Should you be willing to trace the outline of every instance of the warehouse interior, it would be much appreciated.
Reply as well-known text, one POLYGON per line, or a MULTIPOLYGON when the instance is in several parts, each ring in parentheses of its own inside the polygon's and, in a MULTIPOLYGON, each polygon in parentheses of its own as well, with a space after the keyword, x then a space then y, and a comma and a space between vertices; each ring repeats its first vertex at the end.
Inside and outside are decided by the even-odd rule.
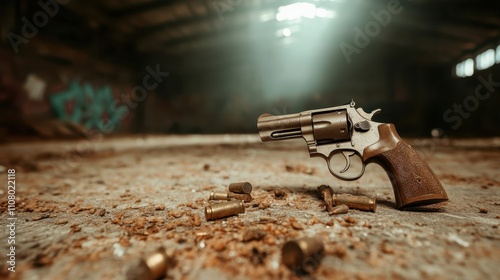
MULTIPOLYGON (((353 0, 102 0, 8 0, 0 2, 0 172, 3 186, 0 191, 2 278, 13 279, 382 279, 492 279, 499 275, 500 247, 500 116, 497 106, 500 102, 500 2, 488 0, 353 0), (311 142, 303 139, 264 142, 256 122, 264 113, 279 116, 338 106, 361 108, 366 112, 382 111, 372 118, 376 123, 392 123, 400 135, 430 167, 446 191, 449 201, 399 210, 398 193, 392 191, 393 180, 379 164, 368 164, 359 180, 341 180, 333 176, 324 160, 312 157, 311 142), (244 211, 228 217, 208 218, 206 209, 221 204, 209 199, 212 192, 230 195, 228 185, 241 182, 252 183, 251 199, 244 201, 244 211), (353 195, 376 200, 377 211, 350 207, 347 213, 332 214, 320 187, 328 184, 334 195, 353 195), (299 270, 288 267, 285 243, 296 240, 320 240, 321 253, 307 259, 308 265, 299 270), (152 265, 150 259, 160 249, 162 261, 152 265)), ((404 160, 408 170, 418 165, 413 160, 404 160)))

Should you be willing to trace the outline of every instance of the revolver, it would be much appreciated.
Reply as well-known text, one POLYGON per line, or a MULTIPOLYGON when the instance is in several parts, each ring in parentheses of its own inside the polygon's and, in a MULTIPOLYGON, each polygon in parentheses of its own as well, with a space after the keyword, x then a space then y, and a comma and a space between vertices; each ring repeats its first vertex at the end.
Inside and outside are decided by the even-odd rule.
POLYGON ((262 142, 283 140, 303 137, 306 142, 311 157, 320 157, 326 160, 330 173, 341 180, 357 180, 364 174, 366 164, 373 162, 379 164, 387 173, 392 184, 397 208, 421 206, 447 201, 448 197, 439 180, 426 162, 422 160, 412 147, 400 138, 393 124, 387 123, 380 123, 372 121, 372 117, 381 111, 380 109, 367 113, 361 108, 355 108, 355 102, 353 101, 346 105, 315 110, 310 110, 295 114, 279 115, 264 114, 259 117, 257 125, 262 142))

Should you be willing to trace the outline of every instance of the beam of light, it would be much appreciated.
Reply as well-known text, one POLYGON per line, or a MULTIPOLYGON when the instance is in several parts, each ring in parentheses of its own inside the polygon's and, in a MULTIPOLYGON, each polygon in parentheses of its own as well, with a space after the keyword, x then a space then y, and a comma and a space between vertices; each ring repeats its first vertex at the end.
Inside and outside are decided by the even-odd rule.
POLYGON ((273 10, 265 12, 263 12, 259 17, 259 21, 262 22, 267 22, 272 20, 275 19, 275 11, 273 10))
POLYGON ((276 16, 276 21, 292 20, 296 20, 302 18, 314 19, 315 17, 324 18, 336 18, 336 11, 329 10, 322 8, 318 8, 313 3, 300 2, 292 4, 288 5, 279 7, 276 16))
POLYGON ((289 28, 286 28, 282 30, 282 32, 283 36, 288 37, 290 36, 292 32, 291 31, 289 28))
POLYGON ((256 39, 251 42, 252 46, 250 49, 252 66, 255 70, 255 86, 263 101, 268 102, 276 102, 286 100, 287 103, 301 102, 309 99, 312 94, 319 94, 327 84, 331 83, 330 74, 324 71, 335 58, 331 53, 331 48, 339 26, 332 24, 332 19, 341 17, 340 12, 328 6, 321 6, 321 2, 311 2, 303 0, 293 3, 259 12, 257 19, 249 27, 250 36, 256 39))
POLYGON ((337 14, 336 12, 332 10, 328 10, 323 8, 317 8, 316 11, 316 17, 323 18, 334 18, 338 15, 337 14))

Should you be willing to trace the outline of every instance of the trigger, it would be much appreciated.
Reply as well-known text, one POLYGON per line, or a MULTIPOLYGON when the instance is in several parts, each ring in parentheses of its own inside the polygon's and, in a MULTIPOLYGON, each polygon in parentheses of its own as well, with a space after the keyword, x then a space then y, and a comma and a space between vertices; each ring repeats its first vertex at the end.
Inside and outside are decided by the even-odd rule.
POLYGON ((342 152, 342 154, 344 157, 346 161, 346 165, 342 171, 340 171, 340 173, 344 173, 345 172, 349 169, 351 162, 351 158, 355 153, 356 152, 352 152, 350 155, 348 152, 342 152))

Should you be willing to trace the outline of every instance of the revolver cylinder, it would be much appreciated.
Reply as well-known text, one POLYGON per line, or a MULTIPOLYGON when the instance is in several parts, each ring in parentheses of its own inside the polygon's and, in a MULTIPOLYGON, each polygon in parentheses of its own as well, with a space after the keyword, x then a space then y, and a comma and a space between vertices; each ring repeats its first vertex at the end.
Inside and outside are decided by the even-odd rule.
POLYGON ((313 131, 314 137, 319 144, 322 142, 328 142, 328 143, 340 141, 349 141, 350 137, 349 132, 349 125, 346 110, 340 110, 336 111, 314 114, 312 115, 312 119, 313 131))

